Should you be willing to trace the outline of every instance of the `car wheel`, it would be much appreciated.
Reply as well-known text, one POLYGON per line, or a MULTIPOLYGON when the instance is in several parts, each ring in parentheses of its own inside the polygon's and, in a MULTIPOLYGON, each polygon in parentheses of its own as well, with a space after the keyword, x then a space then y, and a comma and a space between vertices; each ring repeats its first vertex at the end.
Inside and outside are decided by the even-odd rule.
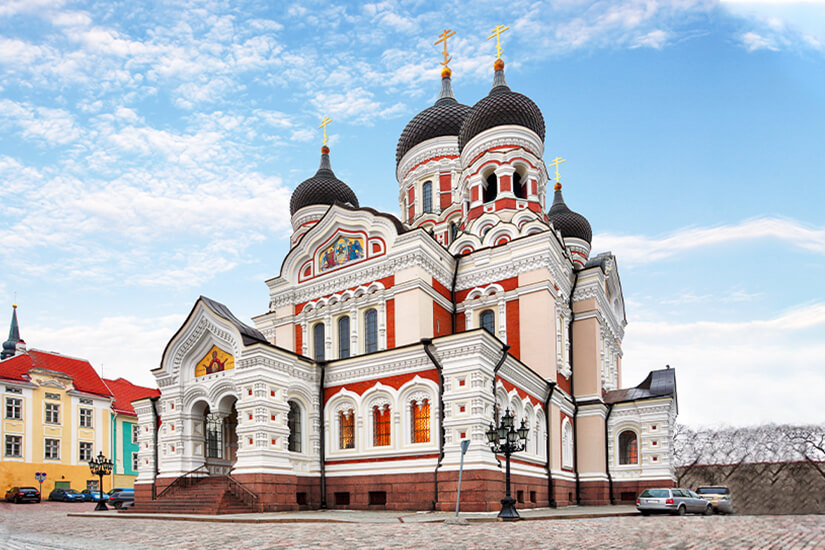
POLYGON ((705 507, 704 514, 706 516, 709 516, 713 514, 713 510, 712 506, 709 505, 705 507))
POLYGON ((20 502, 21 502, 19 497, 15 497, 14 502, 16 504, 20 504, 20 502))
POLYGON ((685 506, 681 505, 683 506, 679 506, 677 510, 676 515, 681 516, 685 516, 686 514, 686 510, 685 506))
POLYGON ((115 509, 120 510, 122 506, 122 502, 115 502, 113 505, 115 509))

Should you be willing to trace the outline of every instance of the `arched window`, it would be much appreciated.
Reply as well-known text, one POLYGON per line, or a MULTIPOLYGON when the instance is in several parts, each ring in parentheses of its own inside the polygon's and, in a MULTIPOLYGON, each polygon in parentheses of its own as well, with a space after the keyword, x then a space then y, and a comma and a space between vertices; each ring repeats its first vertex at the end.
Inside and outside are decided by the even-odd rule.
POLYGON ((355 423, 354 412, 352 409, 339 411, 339 441, 340 449, 350 449, 354 448, 355 423))
POLYGON ((287 419, 289 432, 288 443, 288 450, 294 452, 301 452, 301 407, 294 401, 289 401, 289 410, 287 419))
POLYGON ((568 419, 565 419, 562 425, 562 465, 566 468, 573 468, 573 430, 572 425, 568 419))
POLYGON ((458 225, 455 221, 450 224, 450 243, 454 242, 456 239, 458 235, 458 225))
POLYGON ((483 199, 485 203, 495 200, 497 193, 497 177, 495 173, 491 173, 486 179, 486 185, 484 189, 483 195, 483 199))
POLYGON ((325 361, 325 330, 324 323, 317 323, 313 328, 313 339, 314 359, 317 361, 325 361))
POLYGON ((480 326, 491 334, 495 335, 495 313, 491 310, 484 310, 480 316, 480 326))
POLYGON ((521 175, 517 172, 515 172, 512 177, 513 191, 517 198, 524 199, 526 195, 525 190, 525 186, 521 182, 521 175))
POLYGON ((338 355, 340 359, 350 358, 350 321, 349 317, 345 316, 339 319, 338 324, 338 355))
POLYGON ((412 443, 422 443, 430 441, 430 408, 428 399, 424 399, 419 402, 413 400, 410 405, 411 411, 412 427, 412 443))
POLYGON ((622 465, 638 464, 638 445, 636 433, 631 430, 624 430, 619 437, 619 463, 622 465))
POLYGON ((374 308, 366 311, 364 315, 365 329, 365 352, 369 353, 377 351, 378 347, 377 324, 377 312, 374 308))
POLYGON ((422 185, 422 205, 423 213, 431 213, 433 209, 432 206, 432 184, 429 180, 422 185))
POLYGON ((391 433, 391 415, 389 405, 384 405, 382 408, 377 405, 373 407, 373 446, 386 446, 390 445, 391 433))

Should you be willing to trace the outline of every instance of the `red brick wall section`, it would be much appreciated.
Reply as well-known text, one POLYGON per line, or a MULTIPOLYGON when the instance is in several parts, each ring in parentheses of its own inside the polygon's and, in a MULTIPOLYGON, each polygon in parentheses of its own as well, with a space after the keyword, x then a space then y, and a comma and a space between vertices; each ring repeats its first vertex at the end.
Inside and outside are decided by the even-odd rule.
POLYGON ((434 278, 431 279, 431 284, 434 290, 435 290, 444 297, 449 300, 451 300, 451 291, 444 285, 439 282, 434 278))
POLYGON ((464 313, 458 313, 456 316, 456 332, 464 332, 466 329, 466 318, 464 313))
POLYGON ((449 207, 452 202, 451 191, 452 180, 450 172, 446 173, 441 173, 439 177, 440 187, 440 208, 443 210, 449 207))
POLYGON ((358 382, 351 383, 344 385, 331 386, 324 389, 324 400, 327 401, 344 387, 348 390, 361 395, 369 389, 373 387, 377 382, 395 389, 399 389, 404 384, 413 379, 417 376, 431 380, 438 383, 438 371, 433 367, 428 369, 419 371, 358 382))
POLYGON ((450 334, 452 329, 452 320, 451 313, 445 308, 434 302, 433 305, 433 334, 435 338, 443 335, 450 334))
POLYGON ((300 324, 296 324, 295 327, 295 353, 302 354, 302 348, 303 344, 302 340, 303 336, 303 332, 300 324))
POLYGON ((517 298, 506 303, 506 320, 507 342, 510 346, 510 354, 517 358, 520 358, 520 338, 519 315, 519 302, 517 298))
POLYGON ((289 475, 257 474, 234 474, 233 477, 258 496, 258 512, 288 511, 303 509, 317 509, 321 505, 320 492, 320 478, 289 475), (307 505, 298 505, 298 493, 304 493, 307 505))
POLYGON ((562 374, 558 373, 557 376, 557 383, 560 389, 564 390, 567 394, 571 394, 571 387, 570 378, 565 378, 562 374))
POLYGON ((607 481, 589 481, 589 482, 580 482, 580 504, 585 505, 605 505, 609 504, 609 485, 607 481))
POLYGON ((392 349, 396 346, 395 329, 395 318, 394 299, 388 299, 386 302, 386 319, 387 341, 387 349, 392 349))
POLYGON ((414 187, 410 189, 408 195, 408 220, 412 220, 414 218, 415 210, 415 191, 414 187))

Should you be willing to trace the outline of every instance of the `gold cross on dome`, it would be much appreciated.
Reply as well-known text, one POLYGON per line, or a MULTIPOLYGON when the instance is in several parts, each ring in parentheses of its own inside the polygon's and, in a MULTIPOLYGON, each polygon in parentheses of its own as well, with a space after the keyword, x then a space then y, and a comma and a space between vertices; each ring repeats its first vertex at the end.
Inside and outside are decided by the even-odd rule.
POLYGON ((549 163, 548 166, 555 166, 555 175, 556 181, 558 184, 560 178, 559 173, 559 165, 564 162, 566 162, 566 159, 563 159, 559 157, 557 157, 552 161, 554 162, 549 163))
POLYGON ((328 140, 326 128, 328 124, 332 122, 332 119, 328 118, 329 117, 324 116, 323 120, 322 120, 320 126, 319 124, 318 128, 322 128, 323 126, 323 145, 326 145, 328 140))
POLYGON ((448 56, 447 45, 447 39, 455 35, 455 31, 445 29, 439 36, 441 38, 433 44, 436 45, 443 42, 444 46, 443 51, 444 61, 440 63, 446 67, 451 60, 451 56, 448 56))
POLYGON ((494 36, 496 39, 496 44, 497 52, 496 57, 501 60, 501 56, 502 50, 500 44, 500 35, 504 32, 510 28, 507 26, 497 25, 495 29, 493 30, 491 35, 486 39, 491 40, 494 36))

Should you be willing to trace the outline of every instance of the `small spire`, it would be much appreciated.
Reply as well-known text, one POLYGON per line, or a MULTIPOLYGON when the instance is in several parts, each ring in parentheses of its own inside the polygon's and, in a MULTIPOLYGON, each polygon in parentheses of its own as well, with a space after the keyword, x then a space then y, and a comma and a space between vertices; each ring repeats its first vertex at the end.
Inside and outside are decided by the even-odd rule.
POLYGON ((436 105, 440 105, 452 103, 458 103, 453 93, 451 82, 451 72, 449 68, 445 67, 442 71, 442 84, 439 97, 435 104, 436 105))
POLYGON ((13 307, 13 311, 8 340, 2 344, 2 352, 0 352, 0 360, 14 356, 17 345, 21 340, 19 332, 19 327, 16 312, 17 306, 16 303, 13 307))
POLYGON ((330 158, 329 155, 330 151, 329 146, 323 145, 321 149, 321 156, 320 165, 316 175, 322 174, 324 172, 334 175, 331 168, 330 158))
POLYGON ((493 95, 500 92, 505 91, 509 91, 509 88, 506 82, 505 78, 504 67, 504 63, 501 59, 497 59, 494 65, 495 72, 493 85, 490 94, 493 95))

